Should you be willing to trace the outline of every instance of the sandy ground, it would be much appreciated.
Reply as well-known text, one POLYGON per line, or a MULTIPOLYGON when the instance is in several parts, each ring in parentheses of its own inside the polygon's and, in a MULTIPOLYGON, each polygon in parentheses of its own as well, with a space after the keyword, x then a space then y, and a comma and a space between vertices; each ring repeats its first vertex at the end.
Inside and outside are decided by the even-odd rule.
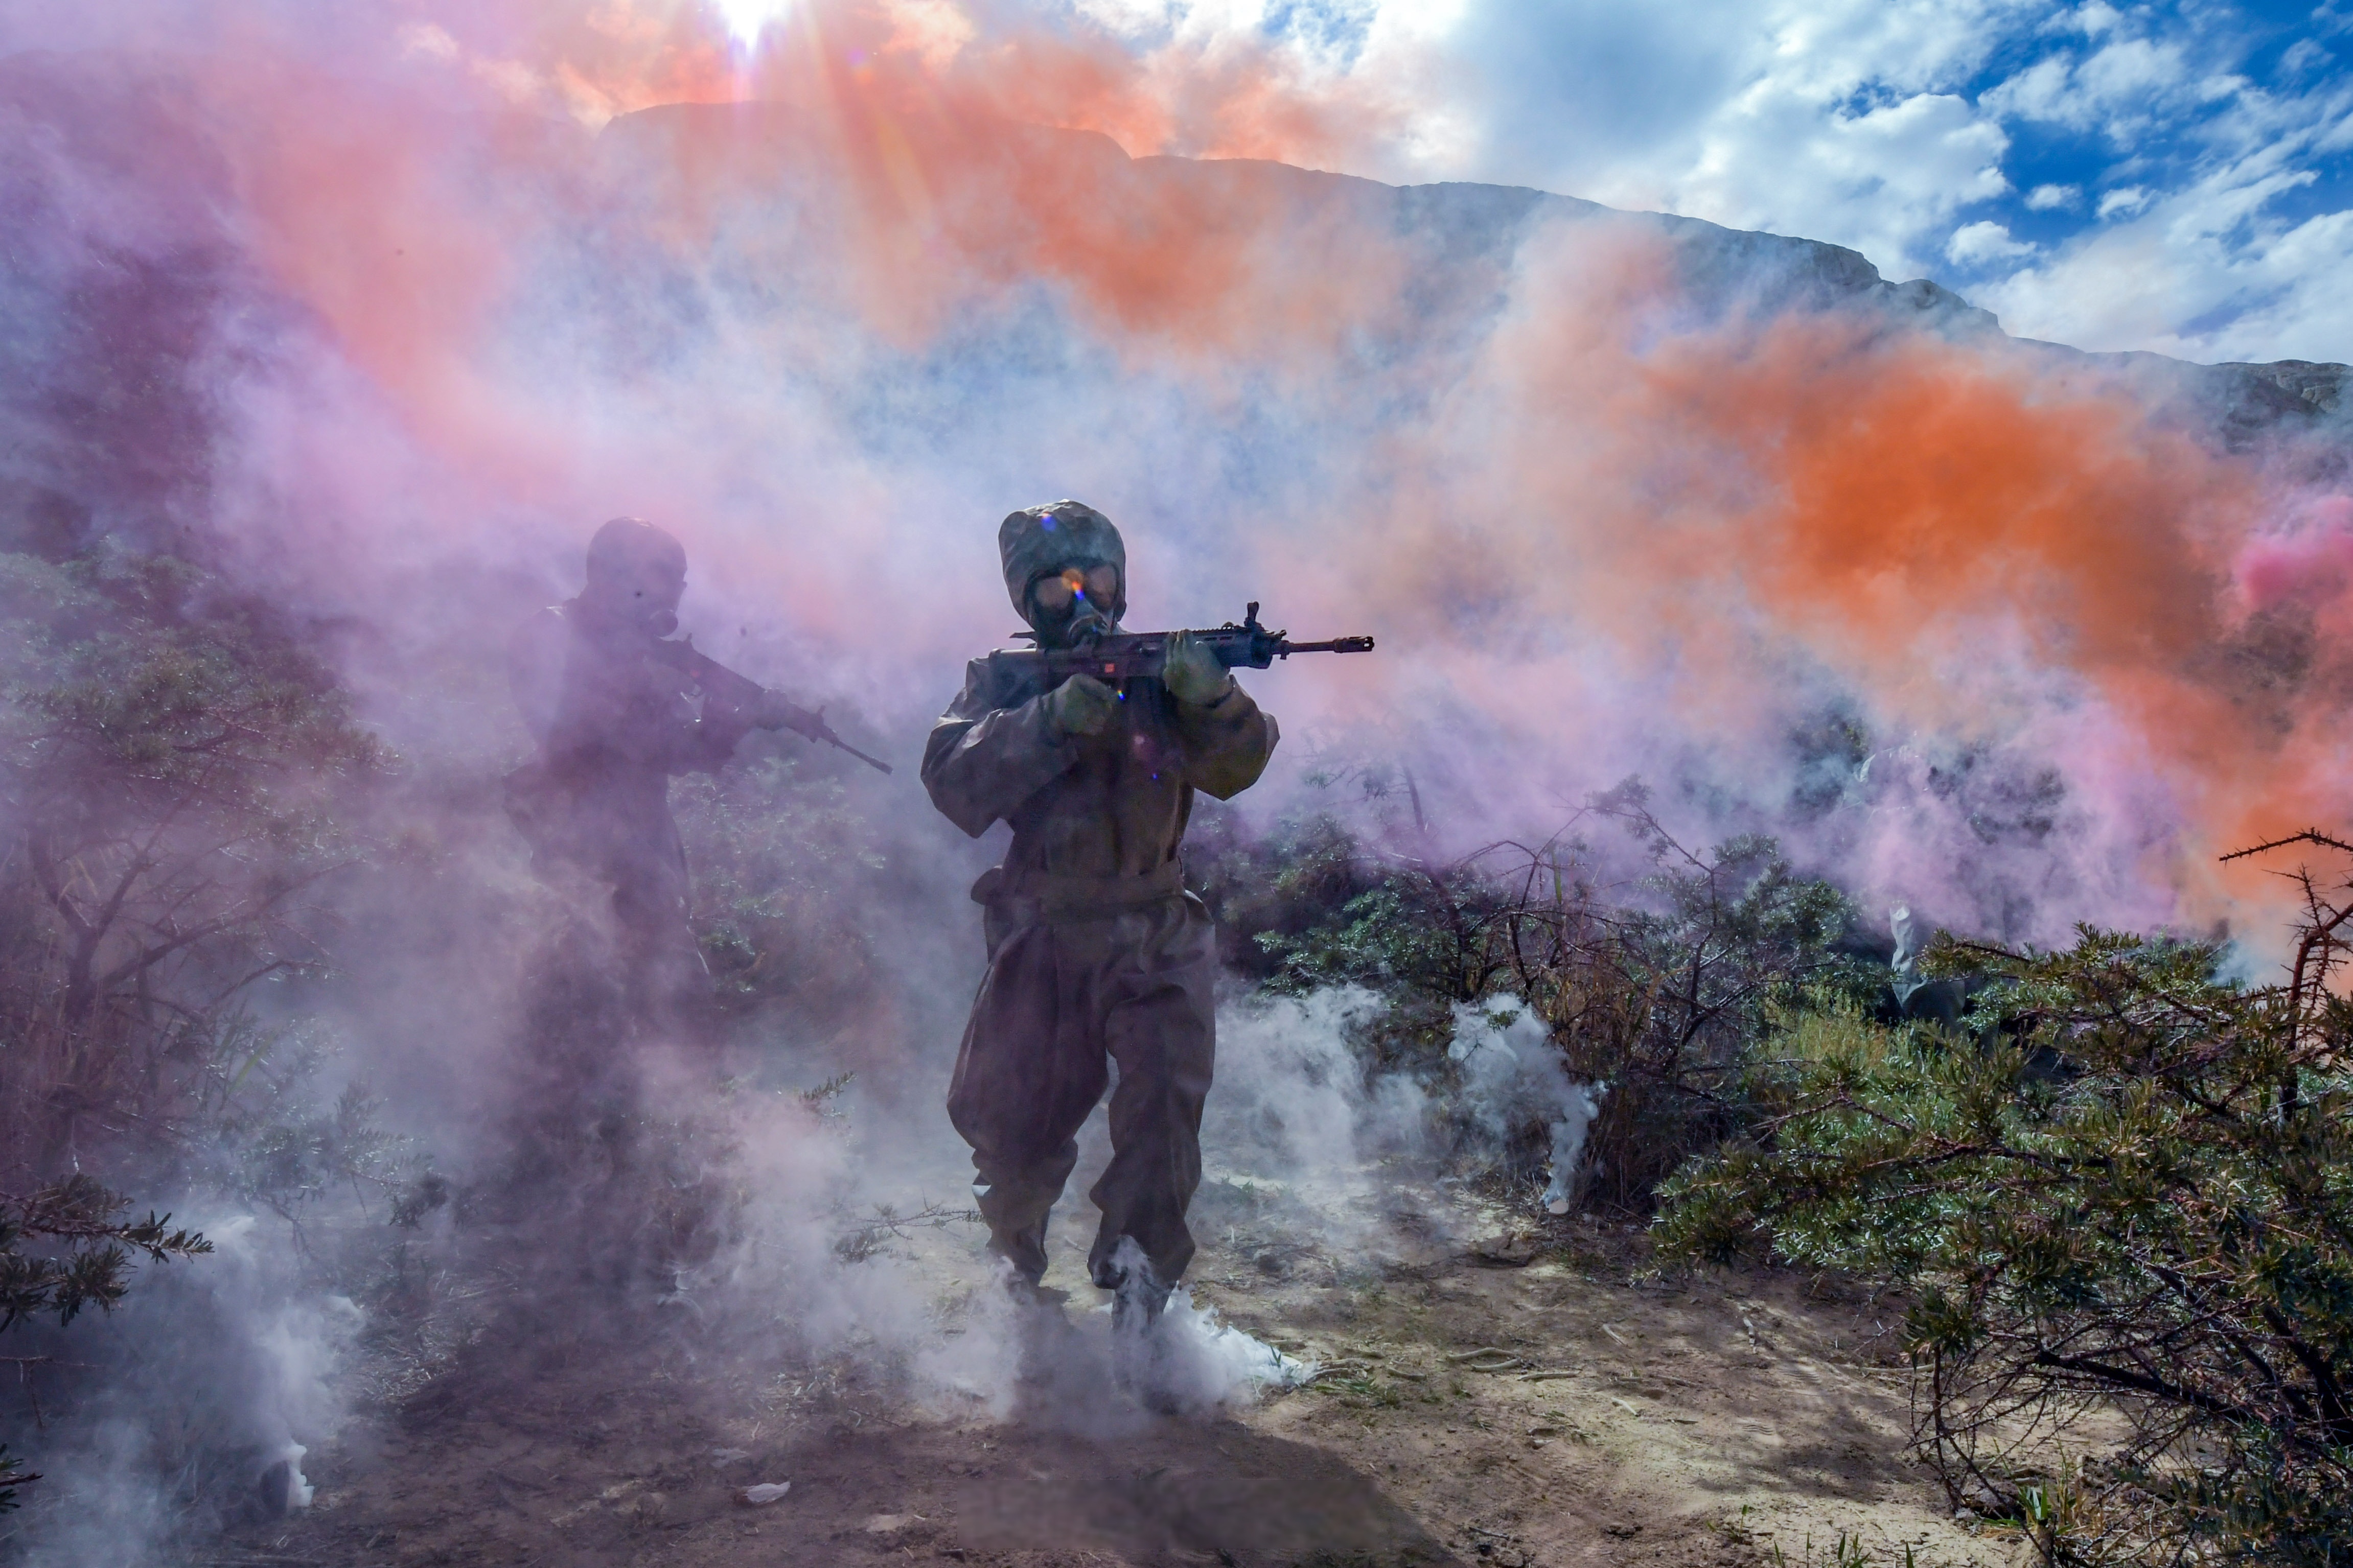
MULTIPOLYGON (((319 1493, 309 1510, 239 1531, 198 1560, 223 1563, 689 1565, 955 1563, 1040 1568, 1228 1564, 1242 1568, 1401 1568, 1409 1564, 1995 1564, 2011 1556, 2005 1539, 1956 1527, 1932 1479, 1904 1456, 1907 1388, 1879 1332, 1888 1312, 1779 1274, 1659 1275, 1639 1235, 1588 1220, 1518 1223, 1471 1198, 1428 1190, 1405 1201, 1400 1242, 1375 1258, 1301 1241, 1300 1215, 1273 1215, 1250 1187, 1212 1180, 1196 1214, 1206 1244, 1191 1275, 1198 1299, 1237 1326, 1327 1369, 1313 1383, 1240 1409, 1176 1418, 1147 1414, 1110 1391, 1103 1368, 1110 1324, 1091 1289, 1027 1322, 1040 1371, 1000 1415, 913 1394, 854 1355, 804 1364, 720 1349, 688 1312, 641 1307, 583 1320, 491 1275, 446 1271, 420 1285, 417 1309, 372 1342, 366 1412, 308 1464, 319 1493), (789 1482, 782 1499, 751 1506, 745 1487, 789 1482)), ((985 1278, 975 1231, 962 1226, 915 1233, 899 1250, 935 1291, 946 1336, 985 1278)), ((1064 1226, 1052 1279, 1080 1280, 1083 1235, 1064 1226)))

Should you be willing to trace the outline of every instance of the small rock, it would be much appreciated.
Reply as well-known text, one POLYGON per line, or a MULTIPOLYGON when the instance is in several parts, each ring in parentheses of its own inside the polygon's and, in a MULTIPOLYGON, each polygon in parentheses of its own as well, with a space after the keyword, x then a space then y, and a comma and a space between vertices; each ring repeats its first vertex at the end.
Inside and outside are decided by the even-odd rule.
POLYGON ((1472 1250, 1476 1261, 1496 1267, 1523 1268, 1534 1261, 1540 1248, 1535 1239, 1521 1233, 1510 1232, 1488 1237, 1474 1244, 1472 1250))
POLYGON ((790 1489, 790 1481, 757 1484, 744 1488, 739 1495, 745 1504, 756 1506, 774 1502, 785 1497, 790 1489))

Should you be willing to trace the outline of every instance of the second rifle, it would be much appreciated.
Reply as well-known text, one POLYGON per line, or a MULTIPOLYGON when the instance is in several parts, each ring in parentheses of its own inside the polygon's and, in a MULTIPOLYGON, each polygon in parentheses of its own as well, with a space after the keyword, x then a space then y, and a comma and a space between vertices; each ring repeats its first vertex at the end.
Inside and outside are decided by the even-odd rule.
POLYGON ((654 641, 655 657, 664 664, 690 679, 707 703, 716 703, 760 729, 788 729, 812 742, 832 745, 887 774, 892 772, 891 765, 849 745, 834 731, 819 710, 802 709, 775 691, 762 687, 693 647, 691 638, 654 641))

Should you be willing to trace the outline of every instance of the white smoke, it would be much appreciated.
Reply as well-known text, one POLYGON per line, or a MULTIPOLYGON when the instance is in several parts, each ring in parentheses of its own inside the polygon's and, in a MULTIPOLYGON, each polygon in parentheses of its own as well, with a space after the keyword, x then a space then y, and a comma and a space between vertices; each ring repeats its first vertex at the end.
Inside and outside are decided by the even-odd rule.
POLYGON ((1220 1017, 1217 1083, 1205 1116, 1204 1146, 1233 1179, 1279 1180, 1324 1199, 1364 1197, 1374 1167, 1384 1158, 1429 1152, 1430 1100, 1424 1086, 1404 1073, 1368 1074, 1350 1037, 1378 1016, 1387 1005, 1370 989, 1353 985, 1320 989, 1303 996, 1254 997, 1225 1009, 1220 1017))
POLYGON ((336 1435, 348 1415, 341 1376, 364 1321, 361 1309, 342 1294, 320 1291, 303 1278, 304 1255, 292 1225, 275 1216, 233 1212, 215 1216, 192 1208, 182 1215, 216 1244, 212 1256, 143 1269, 135 1289, 117 1310, 76 1322, 60 1343, 60 1358, 105 1371, 28 1456, 43 1477, 13 1542, 29 1568, 81 1568, 96 1563, 137 1563, 165 1556, 188 1530, 190 1506, 237 1517, 269 1517, 310 1505, 313 1491, 301 1467, 308 1451, 336 1435))
POLYGON ((1168 1370, 1168 1384, 1182 1407, 1194 1410, 1248 1404, 1267 1391, 1302 1387, 1317 1374, 1318 1363, 1296 1358, 1219 1320, 1215 1309, 1196 1305, 1187 1289, 1180 1287, 1171 1297, 1154 1331, 1168 1370))
POLYGON ((1455 1034, 1448 1052, 1461 1072, 1464 1105, 1495 1148, 1505 1148, 1535 1121, 1544 1123, 1549 1141, 1548 1184, 1542 1201, 1556 1215, 1569 1213, 1582 1191, 1584 1142, 1607 1086, 1577 1083, 1568 1077, 1545 1024, 1521 997, 1506 997, 1477 1005, 1458 1005, 1454 1010, 1455 1034))
MULTIPOLYGON (((1299 1387, 1315 1376, 1317 1366, 1286 1354, 1230 1324, 1222 1323, 1213 1310, 1195 1305, 1188 1289, 1178 1287, 1146 1327, 1124 1329, 1117 1324, 1113 1303, 1104 1303, 1099 1315, 1113 1317, 1113 1365, 1124 1368, 1132 1383, 1128 1395, 1166 1414, 1192 1415, 1252 1403, 1266 1390, 1299 1387), (1134 1341, 1121 1343, 1123 1333, 1135 1334, 1134 1341)), ((1132 1238, 1123 1238, 1112 1257, 1114 1267, 1129 1279, 1149 1269, 1141 1249, 1132 1238)))

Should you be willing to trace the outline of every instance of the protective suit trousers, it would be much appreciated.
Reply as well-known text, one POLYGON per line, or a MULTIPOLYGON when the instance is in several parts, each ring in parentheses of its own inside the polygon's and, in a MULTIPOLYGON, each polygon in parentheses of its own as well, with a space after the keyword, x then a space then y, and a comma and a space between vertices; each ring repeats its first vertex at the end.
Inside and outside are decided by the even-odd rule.
POLYGON ((1196 1249, 1185 1216, 1200 1178, 1199 1125, 1214 1068, 1215 930, 1205 907, 1187 894, 1134 909, 1089 916, 1048 916, 1017 902, 989 906, 990 963, 978 992, 952 1080, 948 1108, 953 1123, 974 1150, 976 1199, 997 1249, 1033 1283, 1044 1275, 1048 1216, 1077 1162, 1077 1133, 1109 1084, 1108 1062, 1117 1061, 1119 1076, 1108 1111, 1113 1158, 1090 1195, 1103 1215, 1089 1259, 1092 1281, 1109 1289, 1121 1282, 1113 1256, 1123 1235, 1135 1239, 1163 1287, 1177 1282, 1196 1249))
POLYGON ((611 900, 617 974, 630 1027, 639 1037, 678 1044, 701 1044, 712 1035, 717 1024, 712 978, 689 919, 683 863, 673 871, 663 866, 649 873, 639 867, 616 884, 611 900))

